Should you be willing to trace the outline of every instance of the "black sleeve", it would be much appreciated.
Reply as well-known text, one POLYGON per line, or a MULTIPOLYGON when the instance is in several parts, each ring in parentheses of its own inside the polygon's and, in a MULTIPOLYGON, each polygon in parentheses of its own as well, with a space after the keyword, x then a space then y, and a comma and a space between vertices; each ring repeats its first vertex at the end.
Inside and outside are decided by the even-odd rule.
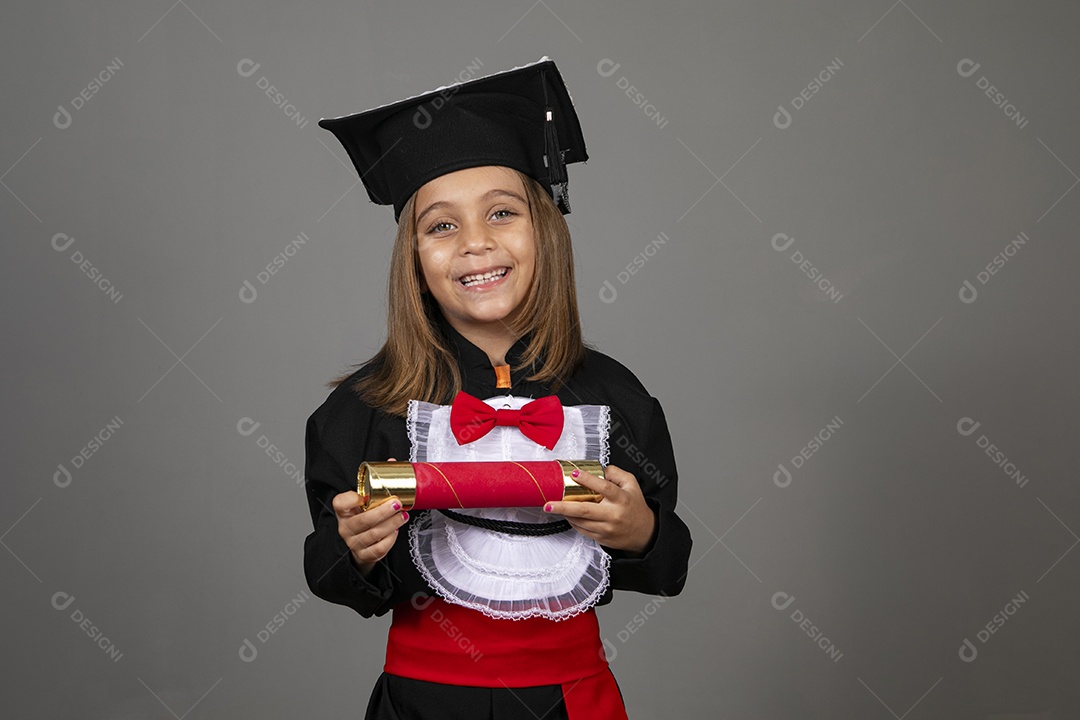
POLYGON ((614 589, 635 591, 648 594, 672 596, 680 593, 685 583, 692 541, 689 529, 676 513, 677 497, 677 475, 673 449, 664 414, 659 402, 652 398, 652 413, 640 437, 635 437, 631 423, 620 422, 611 429, 611 463, 635 475, 641 487, 646 501, 656 515, 657 525, 651 545, 640 555, 619 550, 606 549, 611 556, 611 584, 614 589))
POLYGON ((305 442, 306 452, 305 472, 307 496, 314 529, 306 538, 304 548, 304 568, 308 585, 315 595, 330 602, 348 606, 366 618, 390 610, 388 602, 394 591, 393 574, 381 560, 366 578, 361 574, 337 528, 337 520, 332 504, 334 495, 356 489, 356 466, 348 470, 341 459, 336 459, 328 448, 341 443, 337 435, 349 435, 359 446, 358 453, 362 458, 365 453, 364 442, 367 428, 355 426, 369 423, 346 423, 344 427, 327 427, 328 413, 326 405, 308 419, 305 442))

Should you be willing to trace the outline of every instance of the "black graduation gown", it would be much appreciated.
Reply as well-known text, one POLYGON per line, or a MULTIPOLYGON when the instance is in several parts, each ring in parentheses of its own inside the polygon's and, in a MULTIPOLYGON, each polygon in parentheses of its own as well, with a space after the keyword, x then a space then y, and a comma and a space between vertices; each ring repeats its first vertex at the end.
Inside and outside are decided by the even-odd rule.
MULTIPOLYGON (((313 593, 324 600, 350 607, 364 617, 381 616, 400 603, 410 601, 417 593, 434 594, 412 562, 404 530, 387 556, 365 578, 355 566, 346 545, 339 535, 331 501, 336 494, 356 489, 357 468, 363 461, 408 460, 410 449, 405 419, 369 407, 353 389, 355 382, 372 371, 370 365, 360 369, 337 387, 308 420, 306 431, 306 491, 314 529, 306 539, 304 551, 305 576, 313 593)), ((609 405, 611 422, 609 437, 610 463, 635 475, 658 521, 652 545, 641 555, 605 548, 611 557, 609 587, 597 605, 610 603, 613 590, 626 590, 655 595, 676 595, 683 589, 692 542, 688 528, 676 513, 677 475, 671 440, 661 406, 626 367, 604 354, 589 349, 586 360, 556 394, 564 405, 609 405)), ((499 393, 532 398, 552 394, 549 387, 524 379, 532 372, 527 367, 511 373, 512 389, 496 389, 496 376, 486 353, 474 345, 440 318, 440 325, 459 359, 464 391, 484 400, 499 393)), ((515 367, 525 348, 525 340, 519 340, 507 353, 506 362, 515 367)))

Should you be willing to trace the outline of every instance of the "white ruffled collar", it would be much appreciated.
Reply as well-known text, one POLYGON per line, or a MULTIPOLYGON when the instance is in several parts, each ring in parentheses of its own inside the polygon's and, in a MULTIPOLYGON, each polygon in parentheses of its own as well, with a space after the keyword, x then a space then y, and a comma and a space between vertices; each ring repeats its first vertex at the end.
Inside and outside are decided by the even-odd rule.
MULTIPOLYGON (((494 618, 518 619, 538 616, 560 621, 593 607, 608 587, 610 558, 596 542, 572 530, 542 537, 525 537, 500 533, 450 520, 438 512, 418 513, 408 532, 413 561, 436 593, 446 601, 478 610, 494 618)), ((496 427, 481 439, 463 446, 457 444, 449 425, 450 407, 412 400, 407 415, 411 462, 589 459, 608 464, 609 407, 597 405, 564 406, 564 432, 552 451, 535 444, 513 427, 496 427)), ((464 514, 517 522, 548 523, 554 518, 537 507, 458 510, 464 514)), ((517 409, 532 399, 500 394, 484 400, 491 406, 517 409)))

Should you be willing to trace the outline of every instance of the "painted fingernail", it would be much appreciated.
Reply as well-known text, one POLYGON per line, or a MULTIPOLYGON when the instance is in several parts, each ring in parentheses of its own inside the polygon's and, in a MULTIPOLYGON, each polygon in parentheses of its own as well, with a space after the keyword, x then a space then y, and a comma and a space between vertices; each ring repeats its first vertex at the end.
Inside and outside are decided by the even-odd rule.
POLYGON ((544 511, 548 513, 552 512, 552 505, 549 503, 544 505, 544 511))
POLYGON ((401 503, 397 501, 395 501, 392 506, 395 511, 400 510, 401 510, 401 503))
POLYGON ((403 521, 408 521, 409 517, 409 516, 408 512, 404 511, 403 510, 402 515, 403 521))
POLYGON ((576 478, 580 475, 580 471, 578 469, 574 469, 571 474, 571 478, 576 478))

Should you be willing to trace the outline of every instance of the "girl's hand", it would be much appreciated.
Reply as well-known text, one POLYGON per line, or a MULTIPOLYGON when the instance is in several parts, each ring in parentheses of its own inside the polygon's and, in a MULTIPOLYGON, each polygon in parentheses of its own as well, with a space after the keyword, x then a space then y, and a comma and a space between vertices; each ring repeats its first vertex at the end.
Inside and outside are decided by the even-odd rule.
POLYGON ((338 532, 351 551, 353 560, 364 576, 369 574, 377 562, 387 555, 397 539, 398 530, 408 519, 408 513, 401 510, 401 505, 396 496, 365 512, 360 508, 360 496, 354 490, 334 496, 332 505, 338 521, 338 532))
POLYGON ((603 478, 583 471, 575 479, 579 484, 602 494, 600 503, 573 501, 550 502, 544 507, 547 512, 563 515, 576 531, 608 548, 624 550, 635 553, 642 553, 649 547, 656 529, 656 515, 647 504, 635 476, 613 465, 607 465, 603 478))

